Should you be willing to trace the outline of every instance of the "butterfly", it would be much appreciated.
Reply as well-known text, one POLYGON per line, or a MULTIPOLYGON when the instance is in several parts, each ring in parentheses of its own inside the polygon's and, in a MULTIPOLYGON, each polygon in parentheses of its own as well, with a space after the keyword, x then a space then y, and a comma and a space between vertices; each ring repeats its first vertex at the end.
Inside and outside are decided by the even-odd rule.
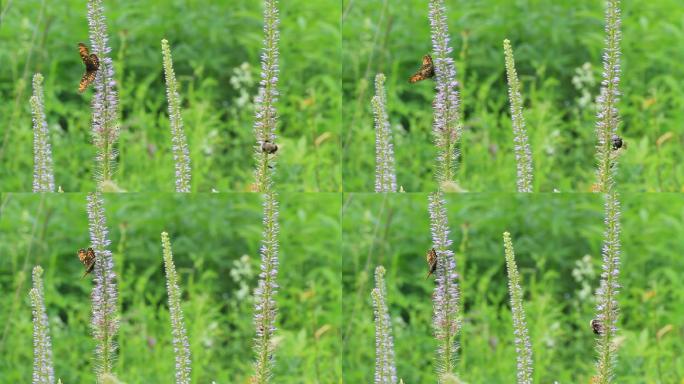
POLYGON ((597 319, 593 319, 590 321, 590 325, 595 335, 602 335, 604 330, 603 329, 603 325, 601 321, 597 319))
POLYGON ((79 92, 82 93, 94 80, 96 76, 96 73, 99 68, 99 60, 96 54, 89 54, 89 51, 86 45, 82 43, 79 43, 79 52, 82 60, 86 67, 86 71, 81 80, 79 84, 79 92))
POLYGON ((89 273, 93 271, 95 262, 95 258, 96 258, 94 250, 91 248, 86 249, 79 249, 78 254, 79 259, 85 267, 85 272, 82 277, 83 278, 89 273))
POLYGON ((429 267, 428 276, 427 274, 426 279, 430 277, 436 270, 437 264, 437 254, 434 248, 431 248, 426 255, 426 259, 429 267))
POLYGON ((278 146, 275 144, 267 140, 263 142, 261 148, 263 153, 272 154, 273 154, 278 150, 278 146))
POLYGON ((435 75, 434 65, 432 59, 430 55, 425 55, 422 60, 422 64, 419 70, 413 75, 409 78, 409 82, 413 83, 430 78, 434 77, 435 75))

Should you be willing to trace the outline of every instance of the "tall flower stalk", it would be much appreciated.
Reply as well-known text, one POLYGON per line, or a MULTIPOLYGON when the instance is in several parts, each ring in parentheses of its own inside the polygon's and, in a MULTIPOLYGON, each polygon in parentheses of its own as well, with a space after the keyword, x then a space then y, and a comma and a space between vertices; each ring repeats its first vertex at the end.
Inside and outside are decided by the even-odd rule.
POLYGON ((597 102, 598 109, 596 126, 597 138, 597 157, 598 161, 596 191, 605 193, 605 226, 602 253, 602 272, 599 287, 596 292, 597 301, 596 316, 592 321, 592 328, 598 334, 596 347, 597 351, 596 373, 592 382, 599 384, 607 384, 613 382, 613 372, 616 360, 617 346, 615 342, 617 335, 617 324, 619 313, 617 298, 619 291, 620 242, 619 238, 620 228, 619 218, 620 214, 620 206, 617 194, 614 189, 614 177, 617 165, 617 154, 614 142, 621 140, 616 133, 620 122, 617 106, 619 100, 620 60, 621 21, 619 0, 607 0, 605 14, 605 46, 603 56, 603 76, 600 93, 597 102))
POLYGON ((384 87, 385 79, 385 75, 379 72, 375 78, 375 95, 371 101, 374 117, 376 140, 376 167, 375 192, 396 192, 396 182, 394 158, 391 129, 386 108, 386 92, 384 87))
POLYGON ((33 124, 34 142, 34 163, 33 192, 54 192, 55 187, 54 182, 52 154, 49 136, 49 132, 45 114, 43 84, 43 77, 40 73, 36 73, 33 78, 33 94, 30 100, 33 124))
POLYGON ((116 157, 115 145, 118 139, 119 133, 118 108, 118 98, 114 76, 114 69, 112 60, 109 56, 111 49, 108 45, 108 39, 106 22, 102 0, 89 0, 87 5, 88 11, 87 15, 88 19, 91 51, 99 57, 99 68, 94 81, 95 93, 92 102, 92 125, 93 141, 97 151, 95 176, 98 190, 107 189, 107 185, 112 183, 116 157))
POLYGON ((109 250, 110 242, 108 235, 103 199, 100 193, 90 193, 87 198, 87 208, 89 223, 90 240, 96 256, 94 268, 94 285, 92 293, 92 322, 93 336, 97 343, 95 357, 95 369, 99 380, 112 375, 113 362, 116 356, 116 345, 115 341, 119 326, 117 301, 118 293, 114 263, 111 251, 109 250))
POLYGON ((263 232, 260 252, 261 256, 261 265, 258 284, 254 294, 255 298, 255 306, 254 321, 256 330, 255 345, 255 374, 252 382, 258 384, 269 383, 272 375, 275 347, 273 338, 276 329, 277 305, 275 298, 278 287, 277 281, 278 265, 278 235, 279 231, 278 216, 278 205, 275 192, 268 192, 264 196, 263 210, 264 214, 263 221, 263 232))
POLYGON ((457 282, 458 278, 454 253, 451 249, 452 241, 449 237, 449 227, 446 208, 446 203, 442 192, 430 194, 429 201, 430 224, 433 246, 437 255, 437 265, 435 273, 436 281, 433 297, 433 325, 436 338, 438 342, 437 361, 438 382, 443 383, 447 378, 455 375, 455 365, 457 357, 457 338, 460 327, 460 319, 459 306, 460 294, 457 282))
POLYGON ((525 318, 525 314, 523 306, 523 292, 520 283, 520 277, 516 265, 513 244, 511 238, 510 233, 504 232, 503 237, 505 257, 509 281, 509 290, 513 323, 514 337, 517 359, 517 384, 532 384, 533 368, 532 351, 525 318))
POLYGON ((375 271, 375 286, 371 294, 373 301, 375 324, 375 343, 376 347, 375 380, 375 384, 396 384, 397 380, 395 363, 391 321, 386 301, 387 297, 386 285, 384 280, 385 270, 383 266, 378 266, 375 271))
POLYGON ((275 154, 277 150, 276 138, 277 114, 275 106, 279 94, 277 88, 279 70, 278 57, 279 31, 278 32, 279 20, 277 5, 277 0, 264 0, 264 9, 263 13, 264 23, 264 36, 261 60, 261 79, 258 93, 255 99, 255 117, 254 130, 256 139, 255 152, 256 167, 255 172, 255 189, 259 192, 271 191, 275 164, 275 154))
POLYGON ((191 366, 191 358, 188 339, 186 333, 183 317, 183 313, 180 302, 181 298, 181 291, 178 284, 178 276, 174 265, 171 245, 168 233, 162 231, 161 235, 163 258, 165 267, 169 307, 175 357, 176 375, 176 384, 186 384, 190 383, 191 366))
POLYGON ((605 45, 603 55, 603 72, 600 93, 597 99, 598 108, 596 126, 597 141, 596 150, 596 156, 598 164, 597 171, 597 180, 593 190, 600 192, 611 192, 614 186, 614 179, 617 163, 617 153, 613 147, 613 141, 619 139, 617 131, 620 120, 617 105, 620 95, 619 86, 621 69, 620 68, 620 58, 621 54, 620 47, 621 33, 620 0, 607 0, 605 14, 605 45))
POLYGON ((532 160, 528 137, 525 126, 525 122, 523 114, 523 101, 520 89, 520 83, 517 75, 513 53, 509 40, 505 39, 503 44, 504 48, 505 63, 509 88, 509 98, 514 141, 514 149, 517 166, 517 188, 518 192, 532 192, 533 171, 532 160))
POLYGON ((261 271, 255 294, 255 307, 254 320, 256 331, 254 350, 255 354, 255 371, 252 383, 265 384, 270 382, 274 363, 275 344, 273 340, 276 328, 277 306, 275 298, 278 287, 277 281, 278 263, 278 235, 279 231, 277 194, 273 191, 273 179, 275 164, 275 155, 278 149, 276 142, 277 111, 275 107, 278 97, 277 85, 279 71, 278 60, 279 28, 278 4, 277 0, 263 0, 264 38, 261 59, 261 79, 258 94, 255 100, 255 117, 254 130, 256 139, 255 152, 256 165, 255 172, 255 189, 259 192, 265 192, 263 207, 263 227, 261 249, 261 271))
POLYGON ((54 384, 54 376, 51 341, 49 333, 49 324, 44 301, 44 292, 42 278, 43 269, 39 266, 33 267, 33 287, 29 293, 32 308, 33 318, 33 333, 34 355, 33 373, 32 384, 54 384))
POLYGON ((163 39, 161 43, 167 92, 168 110, 170 122, 172 143, 172 149, 175 166, 176 192, 190 192, 191 171, 190 158, 186 137, 183 127, 183 121, 181 113, 181 100, 178 91, 178 86, 173 67, 173 63, 170 48, 167 40, 163 39))
POLYGON ((457 146, 461 136, 460 109, 459 94, 457 90, 456 70, 454 62, 450 56, 452 49, 449 44, 449 34, 447 24, 446 10, 443 0, 430 0, 429 7, 429 16, 433 48, 433 57, 436 85, 436 93, 433 105, 433 131, 435 138, 435 142, 438 152, 436 177, 440 190, 455 182, 455 174, 458 156, 457 146))
POLYGON ((596 365, 597 373, 593 382, 597 384, 607 384, 613 382, 613 371, 616 359, 617 347, 615 341, 617 334, 617 324, 619 313, 617 298, 619 292, 620 242, 619 238, 620 232, 620 206, 617 194, 613 192, 605 195, 605 217, 604 222, 605 226, 602 253, 602 270, 599 287, 596 292, 597 301, 596 316, 592 323, 594 330, 598 330, 597 344, 596 348, 598 355, 596 365))

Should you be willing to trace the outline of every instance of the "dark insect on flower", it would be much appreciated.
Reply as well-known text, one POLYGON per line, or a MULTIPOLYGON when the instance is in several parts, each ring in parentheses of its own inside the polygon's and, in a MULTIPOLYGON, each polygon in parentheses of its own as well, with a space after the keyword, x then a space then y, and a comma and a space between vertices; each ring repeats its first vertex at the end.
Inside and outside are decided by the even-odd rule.
POLYGON ((273 154, 278 151, 278 146, 275 144, 269 141, 264 141, 261 146, 262 153, 273 154))
POLYGON ((617 136, 613 136, 611 142, 612 140, 612 146, 613 150, 617 150, 624 147, 626 148, 626 144, 621 137, 617 136))
POLYGON ((82 93, 94 80, 96 76, 96 73, 99 68, 99 60, 96 54, 90 54, 88 49, 86 45, 82 43, 79 43, 79 52, 82 60, 86 67, 86 71, 83 76, 79 84, 79 92, 82 93))
POLYGON ((83 278, 89 273, 93 271, 95 262, 95 258, 96 258, 94 250, 91 248, 86 249, 79 249, 78 253, 78 257, 81 262, 85 267, 85 271, 82 277, 83 278))
POLYGON ((435 75, 434 65, 432 59, 430 55, 425 55, 422 60, 422 64, 419 70, 413 75, 409 78, 409 82, 413 83, 430 78, 434 77, 435 75))
POLYGON ((429 268, 428 275, 427 273, 426 279, 430 277, 436 270, 437 264, 437 254, 434 248, 432 248, 426 253, 426 258, 429 268))
POLYGON ((603 325, 601 321, 597 319, 593 319, 590 321, 590 325, 595 335, 602 335, 604 330, 603 325))

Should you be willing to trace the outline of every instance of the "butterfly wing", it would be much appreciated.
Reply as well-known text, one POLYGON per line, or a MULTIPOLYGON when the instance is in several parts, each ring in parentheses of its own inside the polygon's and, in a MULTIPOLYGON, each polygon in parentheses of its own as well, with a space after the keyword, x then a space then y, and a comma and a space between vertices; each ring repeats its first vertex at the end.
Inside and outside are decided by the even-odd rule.
POLYGON ((87 72, 83 75, 81 80, 79 84, 79 92, 82 93, 95 79, 96 75, 96 71, 85 71, 87 72))
POLYGON ((421 68, 421 71, 423 71, 426 78, 431 78, 435 76, 435 69, 433 61, 430 55, 425 55, 423 58, 423 64, 421 68))
POLYGON ((95 253, 92 248, 88 248, 87 251, 84 249, 79 249, 78 254, 79 259, 85 267, 85 271, 82 278, 93 271, 96 257, 95 258, 95 253))
POLYGON ((424 78, 421 73, 421 70, 420 70, 414 74, 409 78, 409 82, 411 83, 415 83, 424 79, 424 78))
POLYGON ((431 248, 428 252, 426 256, 426 259, 429 267, 429 271, 426 277, 426 279, 430 277, 436 270, 437 264, 437 256, 436 252, 434 248, 431 248))
POLYGON ((88 248, 86 262, 86 269, 88 273, 92 272, 93 271, 96 257, 94 250, 92 248, 88 248))
POLYGON ((82 263, 84 263, 87 254, 85 249, 79 249, 78 254, 79 261, 82 263))
POLYGON ((99 68, 99 60, 98 56, 94 54, 90 54, 87 61, 86 59, 84 62, 86 66, 86 71, 90 72, 94 72, 98 70, 99 68))
POLYGON ((87 47, 84 43, 79 43, 78 45, 79 49, 79 53, 81 58, 84 63, 86 63, 89 58, 89 51, 87 47))
POLYGON ((434 72, 434 65, 432 59, 430 55, 423 56, 421 68, 413 75, 409 79, 409 83, 414 83, 429 78, 434 77, 435 73, 434 72))
POLYGON ((90 54, 88 49, 86 45, 82 43, 79 43, 79 53, 82 60, 86 68, 86 71, 81 80, 79 84, 79 92, 83 92, 95 79, 97 70, 99 69, 99 58, 94 54, 90 54))

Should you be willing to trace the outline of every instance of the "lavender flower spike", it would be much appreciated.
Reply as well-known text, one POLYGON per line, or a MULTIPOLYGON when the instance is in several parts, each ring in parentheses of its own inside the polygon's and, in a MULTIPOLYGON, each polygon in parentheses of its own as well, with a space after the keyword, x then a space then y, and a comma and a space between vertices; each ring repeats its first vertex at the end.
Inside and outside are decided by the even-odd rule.
POLYGON ((523 113, 523 100, 520 91, 520 84, 515 67, 515 63, 509 39, 505 39, 503 43, 504 47, 505 63, 509 88, 509 97, 512 125, 514 137, 514 147, 517 166, 517 184, 518 192, 532 192, 533 171, 532 168, 532 159, 523 113))
POLYGON ((116 156, 115 145, 119 135, 118 108, 118 98, 112 60, 109 56, 111 50, 108 43, 107 29, 102 0, 89 0, 87 5, 88 11, 87 15, 89 27, 89 33, 92 53, 96 54, 99 59, 99 66, 94 83, 95 93, 92 102, 92 125, 93 141, 97 151, 96 160, 96 172, 95 176, 98 190, 108 189, 107 185, 112 183, 116 156))
POLYGON ((598 192, 611 192, 614 186, 614 177, 617 166, 617 153, 613 147, 613 141, 619 139, 617 131, 620 120, 617 108, 620 94, 619 87, 621 69, 620 68, 620 58, 621 54, 620 45, 621 34, 620 27, 621 23, 620 12, 620 0, 607 0, 605 14, 605 45, 603 55, 603 78, 599 95, 597 99, 597 111, 596 132, 597 136, 596 155, 598 164, 597 171, 597 181, 593 189, 598 192))
POLYGON ((371 294, 373 300, 374 314, 375 319, 376 349, 375 384, 396 384, 397 380, 395 363, 391 321, 386 301, 387 296, 386 287, 384 279, 385 271, 384 267, 378 266, 375 271, 375 281, 376 285, 371 294))
POLYGON ((386 108, 386 94, 384 86, 385 78, 384 74, 380 73, 375 76, 375 88, 376 92, 371 102, 374 116, 376 139, 376 169, 375 192, 396 192, 396 181, 391 128, 388 119, 386 108))
POLYGON ((602 265, 602 270, 599 287, 596 292, 597 302, 595 322, 597 322, 598 335, 596 348, 598 355, 596 366, 597 372, 593 382, 597 384, 607 384, 613 382, 613 370, 615 363, 617 351, 615 340, 617 336, 617 323, 619 312, 617 297, 620 287, 618 279, 620 262, 620 224, 619 220, 620 212, 620 206, 617 193, 607 193, 604 207, 605 211, 605 227, 602 254, 603 258, 602 265))
POLYGON ((52 358, 52 350, 49 332, 49 325, 44 302, 44 292, 42 278, 43 269, 39 266, 33 267, 33 287, 30 291, 29 296, 30 296, 33 315, 33 332, 34 354, 33 376, 32 381, 33 384, 54 384, 54 374, 52 358))
POLYGON ((433 60, 435 68, 436 88, 436 93, 433 105, 433 131, 438 152, 436 177, 440 190, 443 190, 455 182, 455 173, 458 154, 457 146, 461 136, 460 105, 455 65, 450 55, 453 49, 449 46, 449 34, 447 24, 446 10, 443 0, 430 0, 429 7, 429 16, 433 48, 433 60))
POLYGON ((277 305, 275 298, 278 288, 277 280, 278 266, 278 235, 279 231, 277 195, 273 192, 269 192, 264 195, 263 213, 263 237, 260 251, 261 255, 261 266, 258 284, 254 294, 255 300, 255 309, 254 320, 256 331, 255 346, 255 374, 251 383, 260 384, 270 383, 274 361, 274 353, 275 347, 273 339, 276 328, 275 324, 277 315, 277 305))
POLYGON ((92 322, 93 336, 97 343, 95 357, 96 361, 95 368, 99 380, 112 374, 113 363, 116 356, 116 348, 115 341, 119 326, 117 301, 118 293, 114 263, 111 251, 108 249, 110 245, 102 196, 98 193, 90 193, 87 198, 87 207, 91 244, 96 256, 94 271, 94 285, 92 293, 92 322))
POLYGON ((517 360, 517 384, 532 384, 533 368, 532 351, 526 323, 523 305, 523 292, 520 283, 520 277, 516 266, 514 250, 511 238, 510 233, 504 232, 503 236, 505 256, 509 280, 509 289, 515 341, 517 360))
POLYGON ((437 254, 436 285, 433 296, 433 305, 434 311, 433 324, 436 339, 438 340, 437 361, 438 382, 442 383, 448 377, 453 377, 455 373, 456 352, 458 348, 456 338, 460 329, 460 319, 459 306, 460 294, 457 282, 458 278, 454 253, 451 251, 452 241, 449 237, 449 226, 447 218, 446 203, 442 192, 430 194, 429 201, 430 225, 431 229, 433 246, 437 254))
POLYGON ((174 70, 170 48, 167 40, 163 39, 161 42, 167 92, 168 110, 169 114, 172 140, 172 147, 175 166, 176 188, 176 192, 190 192, 191 169, 190 164, 190 157, 185 133, 183 127, 183 122, 181 114, 181 102, 174 70))
POLYGON ((32 112, 34 139, 34 167, 33 192, 54 192, 54 181, 52 157, 51 147, 49 139, 49 132, 45 115, 43 87, 43 77, 40 73, 36 73, 33 78, 33 94, 30 99, 30 103, 32 112))
POLYGON ((260 86, 255 101, 255 115, 254 132, 256 137, 255 154, 256 165, 255 172, 255 189, 259 192, 265 192, 271 190, 275 165, 274 160, 274 155, 277 151, 276 136, 275 132, 278 118, 275 106, 279 94, 277 88, 279 70, 278 61, 279 30, 278 32, 279 21, 277 5, 277 0, 264 0, 264 38, 261 59, 261 77, 260 86))
POLYGON ((182 310, 180 302, 181 296, 181 291, 178 285, 178 277, 173 260, 171 245, 168 233, 162 231, 161 236, 164 263, 166 272, 167 288, 175 357, 176 369, 176 384, 190 384, 191 362, 189 344, 185 329, 182 310))

